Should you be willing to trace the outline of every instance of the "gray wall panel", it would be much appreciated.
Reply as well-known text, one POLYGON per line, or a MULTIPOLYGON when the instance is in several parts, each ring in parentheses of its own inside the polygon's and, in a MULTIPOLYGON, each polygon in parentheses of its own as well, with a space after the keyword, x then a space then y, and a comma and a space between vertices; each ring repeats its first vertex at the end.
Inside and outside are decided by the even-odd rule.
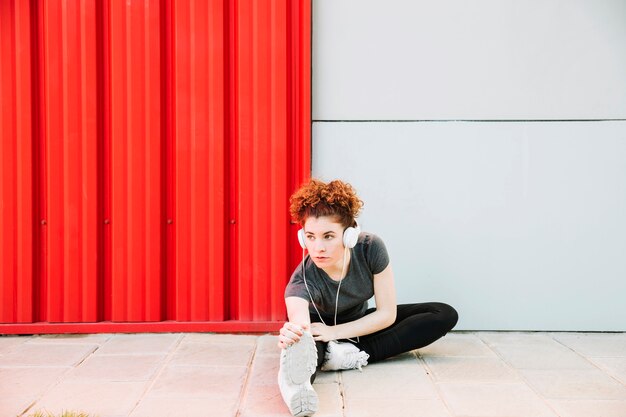
POLYGON ((445 120, 455 119, 486 120, 511 119, 626 119, 626 0, 529 0, 458 0, 436 1, 412 0, 313 0, 313 119, 318 120, 445 120))
POLYGON ((382 236, 388 245, 395 270, 400 302, 440 300, 453 304, 461 312, 460 329, 539 330, 626 330, 626 194, 626 122, 490 122, 336 123, 316 122, 313 126, 313 175, 326 179, 341 178, 353 183, 366 203, 361 220, 364 228, 382 236))

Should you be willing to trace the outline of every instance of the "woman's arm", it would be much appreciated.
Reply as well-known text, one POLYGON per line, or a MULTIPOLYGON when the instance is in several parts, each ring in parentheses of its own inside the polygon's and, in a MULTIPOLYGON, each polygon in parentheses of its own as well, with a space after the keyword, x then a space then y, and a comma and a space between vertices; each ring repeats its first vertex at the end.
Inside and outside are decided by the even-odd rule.
POLYGON ((283 349, 290 345, 299 341, 303 330, 310 330, 310 319, 308 306, 309 302, 303 298, 292 296, 285 298, 285 302, 289 321, 284 324, 280 331, 278 346, 283 349))
POLYGON ((390 263, 383 271, 378 274, 374 275, 374 292, 377 310, 355 321, 335 326, 327 326, 321 323, 313 323, 310 327, 315 340, 326 341, 350 338, 370 334, 387 327, 395 322, 397 310, 394 277, 390 263))
POLYGON ((302 298, 294 296, 284 298, 287 310, 288 317, 290 322, 300 326, 304 328, 308 328, 310 324, 309 307, 309 302, 302 298))

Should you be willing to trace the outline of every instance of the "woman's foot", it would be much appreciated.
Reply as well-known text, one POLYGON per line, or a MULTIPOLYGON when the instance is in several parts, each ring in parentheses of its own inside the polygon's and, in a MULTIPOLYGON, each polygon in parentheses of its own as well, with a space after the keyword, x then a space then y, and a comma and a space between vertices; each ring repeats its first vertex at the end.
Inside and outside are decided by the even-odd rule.
POLYGON ((280 367, 278 375, 278 384, 283 398, 293 416, 310 416, 317 411, 318 405, 318 397, 310 382, 311 376, 315 371, 317 363, 317 349, 313 338, 309 331, 305 331, 299 341, 287 348, 281 351, 280 363, 280 367))
POLYGON ((322 371, 357 369, 361 370, 362 367, 367 365, 369 356, 366 352, 360 350, 353 344, 346 342, 341 343, 334 341, 330 341, 327 346, 325 356, 325 360, 321 368, 322 371))

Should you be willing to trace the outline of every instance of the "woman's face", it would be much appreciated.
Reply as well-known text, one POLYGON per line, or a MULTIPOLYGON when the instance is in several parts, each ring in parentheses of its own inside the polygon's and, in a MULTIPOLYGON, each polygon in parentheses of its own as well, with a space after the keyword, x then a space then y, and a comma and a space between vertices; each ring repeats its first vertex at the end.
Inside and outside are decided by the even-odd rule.
POLYGON ((343 239, 344 227, 331 216, 324 216, 322 217, 308 217, 304 224, 305 238, 307 249, 313 261, 317 267, 326 270, 342 270, 344 252, 343 239))

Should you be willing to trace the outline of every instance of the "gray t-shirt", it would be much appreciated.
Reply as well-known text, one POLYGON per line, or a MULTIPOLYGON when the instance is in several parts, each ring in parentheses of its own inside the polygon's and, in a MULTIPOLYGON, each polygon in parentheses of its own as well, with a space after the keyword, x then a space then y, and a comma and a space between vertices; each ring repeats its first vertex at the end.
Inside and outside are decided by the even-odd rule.
MULTIPOLYGON (((337 311, 337 324, 352 321, 362 317, 367 309, 367 301, 374 295, 373 276, 383 271, 389 265, 389 257, 383 241, 376 235, 369 233, 360 233, 356 246, 352 249, 350 263, 345 277, 341 285, 337 311)), ((330 278, 326 272, 316 266, 308 255, 293 272, 285 291, 285 297, 296 296, 311 301, 303 280, 303 262, 306 273, 306 282, 314 302, 327 325, 333 325, 336 298, 339 282, 330 278)), ((317 313, 311 303, 309 303, 310 314, 317 318, 317 313)))

